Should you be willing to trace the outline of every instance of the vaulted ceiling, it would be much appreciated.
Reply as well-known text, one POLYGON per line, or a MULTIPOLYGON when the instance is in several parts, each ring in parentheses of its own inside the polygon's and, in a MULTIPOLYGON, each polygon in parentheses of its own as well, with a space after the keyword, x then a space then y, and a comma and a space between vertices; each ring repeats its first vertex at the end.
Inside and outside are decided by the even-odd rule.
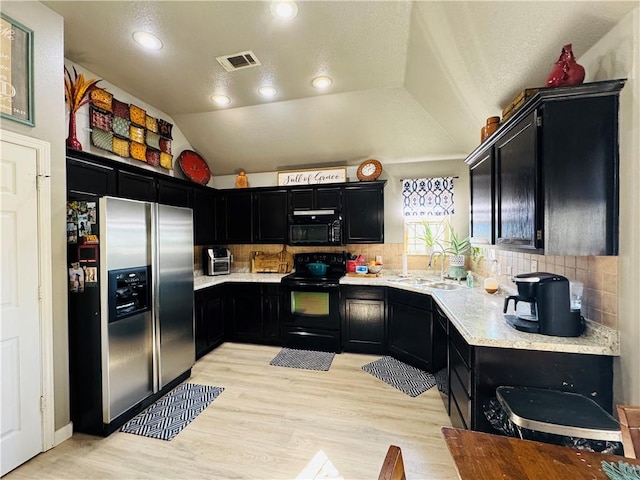
POLYGON ((214 175, 232 174, 239 168, 254 172, 330 164, 354 165, 366 158, 378 158, 386 164, 462 158, 479 144, 479 131, 487 116, 500 115, 501 110, 521 89, 543 85, 564 44, 571 43, 578 59, 631 10, 640 6, 640 0, 620 2, 604 1, 565 2, 359 1, 297 1, 298 15, 290 20, 277 19, 270 13, 270 2, 232 1, 148 1, 126 2, 100 1, 50 1, 42 2, 65 18, 65 57, 171 116, 196 151, 206 159, 214 175), (251 50, 262 65, 229 73, 216 61, 216 57, 251 50), (131 40, 134 30, 153 32, 165 45, 158 51, 144 51, 131 40), (332 77, 332 86, 322 93, 311 86, 311 80, 320 74, 332 77), (273 85, 279 93, 267 101, 256 92, 261 85, 273 85), (232 103, 221 108, 210 100, 216 92, 229 96, 232 103))

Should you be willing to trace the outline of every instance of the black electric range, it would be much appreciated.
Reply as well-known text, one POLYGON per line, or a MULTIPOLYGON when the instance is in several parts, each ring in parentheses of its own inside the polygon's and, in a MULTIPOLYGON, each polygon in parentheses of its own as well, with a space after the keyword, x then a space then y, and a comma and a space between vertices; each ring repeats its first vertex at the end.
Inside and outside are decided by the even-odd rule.
POLYGON ((284 346, 292 348, 341 352, 341 323, 339 282, 346 272, 346 253, 336 253, 315 252, 294 255, 295 272, 283 277, 281 284, 283 295, 282 334, 284 346), (323 263, 327 265, 327 272, 321 276, 313 275, 306 266, 310 263, 323 263))

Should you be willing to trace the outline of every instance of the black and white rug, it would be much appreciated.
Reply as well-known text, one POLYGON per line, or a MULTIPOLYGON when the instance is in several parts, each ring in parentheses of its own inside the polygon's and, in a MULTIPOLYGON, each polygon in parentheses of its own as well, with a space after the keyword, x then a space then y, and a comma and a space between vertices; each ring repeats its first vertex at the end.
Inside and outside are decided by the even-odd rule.
POLYGON ((386 356, 363 366, 363 370, 408 395, 412 397, 418 396, 436 385, 436 379, 432 374, 406 364, 392 357, 386 356))
POLYGON ((221 387, 186 383, 178 386, 121 427, 120 431, 164 440, 171 440, 183 429, 216 398, 225 390, 221 387))
POLYGON ((328 371, 336 353, 308 350, 303 350, 284 348, 271 360, 270 365, 283 367, 313 370, 328 371))

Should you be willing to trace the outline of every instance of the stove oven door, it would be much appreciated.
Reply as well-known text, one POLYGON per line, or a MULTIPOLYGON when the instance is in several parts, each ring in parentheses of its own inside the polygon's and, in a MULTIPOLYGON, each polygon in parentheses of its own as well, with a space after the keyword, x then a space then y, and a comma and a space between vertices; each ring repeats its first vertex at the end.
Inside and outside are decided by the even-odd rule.
POLYGON ((338 283, 301 282, 283 283, 283 312, 282 335, 285 347, 303 349, 341 352, 340 295, 338 283))

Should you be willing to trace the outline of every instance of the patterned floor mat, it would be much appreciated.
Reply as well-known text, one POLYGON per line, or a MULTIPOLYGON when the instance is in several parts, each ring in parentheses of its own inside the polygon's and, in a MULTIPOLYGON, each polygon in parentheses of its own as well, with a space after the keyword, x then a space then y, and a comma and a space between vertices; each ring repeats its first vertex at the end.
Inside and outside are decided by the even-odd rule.
POLYGON ((276 366, 302 369, 328 371, 335 355, 333 352, 325 352, 309 350, 303 350, 284 348, 271 360, 270 365, 276 366))
POLYGON ((418 396, 436 385, 436 380, 434 375, 404 363, 392 357, 386 356, 363 366, 363 370, 408 395, 412 397, 418 396))
POLYGON ((185 383, 177 387, 121 427, 122 432, 129 433, 166 440, 171 440, 214 400, 224 391, 224 387, 219 387, 185 383))

